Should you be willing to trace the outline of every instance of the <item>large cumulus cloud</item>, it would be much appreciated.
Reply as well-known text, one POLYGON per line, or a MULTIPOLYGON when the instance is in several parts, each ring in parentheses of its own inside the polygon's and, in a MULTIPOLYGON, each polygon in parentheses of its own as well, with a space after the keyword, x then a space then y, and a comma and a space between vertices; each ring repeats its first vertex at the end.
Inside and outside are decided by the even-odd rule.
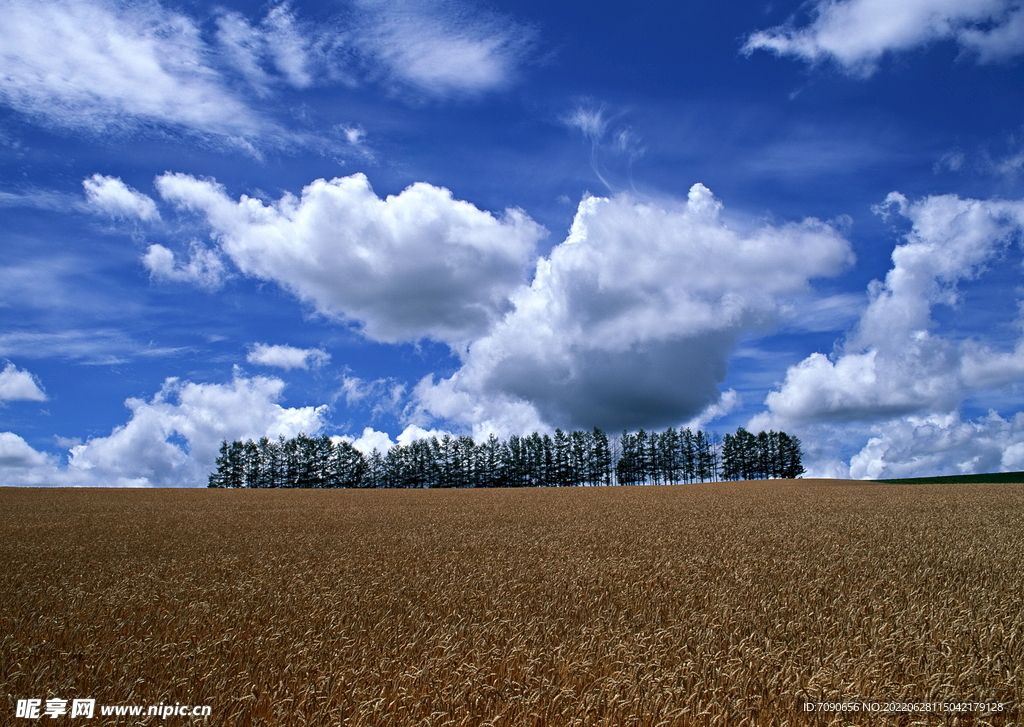
POLYGON ((178 173, 157 178, 157 186, 164 199, 204 213, 222 248, 243 273, 278 283, 329 316, 358 321, 365 335, 378 341, 395 342, 430 338, 455 344, 482 335, 509 307, 509 294, 522 282, 543 229, 515 208, 498 217, 454 198, 449 190, 417 182, 398 195, 379 199, 363 174, 310 183, 299 198, 288 194, 270 205, 244 195, 234 202, 218 184, 178 173))
POLYGON ((568 237, 538 264, 533 282, 513 295, 514 309, 486 336, 471 344, 460 369, 449 379, 420 381, 415 394, 422 412, 486 430, 506 432, 556 426, 611 429, 665 426, 692 418, 719 400, 727 362, 739 334, 768 327, 778 316, 782 303, 807 291, 809 278, 837 274, 853 260, 849 245, 835 229, 815 219, 779 226, 763 225, 747 230, 734 229, 724 220, 722 205, 705 186, 696 184, 684 204, 644 202, 625 194, 610 198, 589 197, 581 203, 568 237))
MULTIPOLYGON (((869 303, 855 328, 832 357, 816 352, 788 370, 783 384, 766 396, 767 411, 752 419, 752 428, 772 427, 805 432, 808 439, 826 439, 832 425, 862 423, 871 442, 849 462, 855 475, 874 476, 938 468, 955 472, 974 467, 979 462, 971 452, 986 438, 1006 444, 1020 433, 1018 425, 994 414, 975 422, 961 422, 959 411, 963 404, 981 393, 997 391, 1024 378, 1024 338, 1009 350, 977 336, 962 338, 942 332, 932 312, 936 305, 958 305, 958 284, 981 277, 1024 229, 1024 201, 962 199, 953 195, 932 196, 913 202, 894 192, 879 211, 902 215, 912 223, 912 230, 892 254, 893 264, 884 281, 873 281, 869 287, 869 303)), ((990 456, 985 457, 987 465, 1009 466, 990 456)))
POLYGON ((784 384, 765 399, 770 413, 783 422, 847 419, 877 419, 924 410, 947 410, 958 405, 972 388, 981 385, 996 386, 1010 382, 1021 375, 1024 362, 1016 352, 994 352, 979 340, 956 341, 937 332, 931 309, 937 304, 956 302, 958 282, 980 276, 985 266, 1019 233, 1024 222, 1024 202, 967 200, 951 195, 929 197, 913 204, 897 193, 888 197, 888 207, 907 217, 914 225, 905 242, 893 250, 893 264, 884 281, 874 281, 869 288, 870 301, 858 324, 834 360, 818 352, 788 370, 784 384))

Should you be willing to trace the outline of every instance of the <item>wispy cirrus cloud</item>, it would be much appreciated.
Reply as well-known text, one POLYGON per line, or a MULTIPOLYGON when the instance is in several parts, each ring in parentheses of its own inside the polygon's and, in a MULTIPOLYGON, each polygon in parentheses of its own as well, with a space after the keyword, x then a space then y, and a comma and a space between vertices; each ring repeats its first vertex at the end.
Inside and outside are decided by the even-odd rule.
POLYGON ((605 106, 588 99, 580 99, 571 110, 559 119, 569 128, 580 132, 591 146, 591 166, 593 171, 609 191, 618 191, 611 180, 611 174, 605 165, 606 159, 615 158, 625 161, 631 186, 631 168, 633 163, 645 154, 646 150, 639 135, 627 124, 621 122, 620 118, 622 114, 611 115, 605 106))
POLYGON ((137 341, 120 329, 110 328, 84 328, 58 331, 13 331, 0 334, 0 356, 31 358, 51 358, 78 361, 89 364, 107 365, 121 363, 136 357, 148 357, 172 355, 183 350, 178 348, 148 346, 137 341))
POLYGON ((164 125, 202 134, 244 137, 259 136, 268 123, 230 89, 209 61, 208 50, 194 19, 152 3, 127 6, 101 0, 36 1, 4 0, 0 4, 0 61, 5 69, 0 84, 0 95, 9 106, 51 126, 96 132, 148 124, 164 125))
POLYGON ((910 0, 894 3, 883 0, 816 0, 811 7, 812 19, 807 25, 792 23, 753 33, 742 48, 745 53, 761 50, 798 58, 814 64, 830 59, 851 74, 867 77, 874 73, 882 57, 888 53, 904 52, 939 40, 953 40, 983 63, 1008 60, 1024 53, 1024 8, 1012 0, 910 0))
POLYGON ((94 133, 158 128, 184 132, 257 151, 264 144, 302 144, 309 140, 274 117, 262 100, 282 88, 306 89, 316 85, 381 83, 436 97, 479 92, 504 87, 513 80, 529 48, 533 33, 516 22, 449 2, 443 6, 421 2, 388 3, 360 0, 348 17, 340 15, 317 24, 303 21, 285 2, 272 7, 263 18, 254 21, 237 12, 220 11, 213 17, 196 17, 155 2, 128 4, 107 0, 0 0, 0 102, 49 127, 94 133))
POLYGON ((86 211, 88 208, 77 195, 52 190, 34 189, 15 191, 0 191, 0 207, 25 208, 31 208, 53 212, 86 211))
POLYGON ((231 70, 240 75, 261 95, 269 95, 275 87, 283 85, 304 89, 316 84, 341 80, 354 81, 340 64, 347 36, 337 20, 318 27, 302 21, 286 2, 271 8, 263 19, 254 23, 239 12, 224 12, 216 18, 215 47, 217 53, 231 70))
POLYGON ((486 13, 456 0, 429 2, 421 0, 357 0, 357 22, 352 42, 367 58, 371 69, 392 83, 435 96, 478 93, 506 86, 513 81, 520 66, 534 45, 536 32, 511 18, 486 13))

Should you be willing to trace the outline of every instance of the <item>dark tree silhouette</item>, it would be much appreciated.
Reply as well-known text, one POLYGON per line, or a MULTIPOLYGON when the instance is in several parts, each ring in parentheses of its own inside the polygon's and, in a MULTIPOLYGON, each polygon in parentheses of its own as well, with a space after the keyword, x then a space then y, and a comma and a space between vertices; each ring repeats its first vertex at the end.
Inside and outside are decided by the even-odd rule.
POLYGON ((613 441, 599 428, 566 432, 557 428, 553 437, 535 432, 527 436, 512 435, 504 442, 493 434, 481 445, 469 437, 445 435, 392 446, 385 453, 375 450, 367 457, 342 438, 298 436, 288 439, 222 442, 214 471, 209 476, 209 487, 248 488, 298 487, 303 488, 334 488, 373 487, 432 488, 572 486, 667 484, 713 481, 718 479, 795 478, 804 473, 800 440, 781 432, 770 431, 753 434, 741 428, 719 440, 718 435, 670 427, 662 432, 625 432, 613 441))

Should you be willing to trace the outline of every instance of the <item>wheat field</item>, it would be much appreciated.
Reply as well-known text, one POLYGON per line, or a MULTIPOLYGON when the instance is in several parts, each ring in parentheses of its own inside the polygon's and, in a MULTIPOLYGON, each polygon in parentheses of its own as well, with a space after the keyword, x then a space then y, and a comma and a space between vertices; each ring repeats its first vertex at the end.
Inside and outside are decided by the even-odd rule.
POLYGON ((212 490, 0 489, 0 671, 2 724, 321 725, 405 726, 410 725, 1024 725, 1024 485, 888 485, 809 480, 646 487, 494 490, 212 490), (210 704, 211 717, 15 719, 15 703, 24 698, 95 698, 99 704, 210 704), (1001 703, 1004 708, 951 712, 805 712, 804 703, 1001 703))

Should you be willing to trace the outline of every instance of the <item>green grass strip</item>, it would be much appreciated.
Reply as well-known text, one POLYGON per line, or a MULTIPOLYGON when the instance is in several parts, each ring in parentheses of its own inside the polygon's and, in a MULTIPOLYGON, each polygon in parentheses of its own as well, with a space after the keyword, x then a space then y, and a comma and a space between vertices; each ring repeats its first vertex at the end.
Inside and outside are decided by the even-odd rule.
POLYGON ((1005 472, 982 474, 922 477, 895 479, 887 479, 873 480, 876 482, 890 484, 915 484, 938 483, 960 484, 971 483, 1024 483, 1024 472, 1005 472))

